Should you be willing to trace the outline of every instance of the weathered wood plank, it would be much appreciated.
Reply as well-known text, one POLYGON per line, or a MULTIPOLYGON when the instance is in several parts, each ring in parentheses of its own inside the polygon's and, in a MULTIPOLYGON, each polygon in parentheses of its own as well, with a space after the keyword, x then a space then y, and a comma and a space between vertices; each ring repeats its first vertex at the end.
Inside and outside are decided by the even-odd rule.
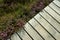
POLYGON ((60 32, 60 26, 59 28, 60 24, 57 22, 50 16, 43 10, 44 11, 39 13, 52 25, 60 32))
MULTIPOLYGON (((40 25, 33 19, 29 21, 32 26, 45 38, 45 40, 54 40, 45 30, 40 26, 42 25, 40 25)), ((38 16, 38 15, 37 14, 37 16, 38 16)))
POLYGON ((48 6, 44 9, 53 17, 60 23, 60 16, 50 8, 48 6))
POLYGON ((60 8, 58 7, 52 2, 49 6, 52 10, 54 10, 60 17, 60 8))
POLYGON ((17 34, 16 33, 11 36, 11 40, 21 40, 17 34))
POLYGON ((45 29, 49 31, 51 34, 52 35, 57 39, 60 39, 60 34, 55 30, 53 28, 50 24, 46 23, 48 22, 44 20, 41 16, 39 18, 38 16, 40 15, 37 15, 36 19, 37 19, 39 23, 43 25, 45 29), (59 36, 58 37, 58 35, 59 35, 59 36))
POLYGON ((60 2, 57 0, 52 1, 60 8, 60 2))
POLYGON ((25 26, 26 31, 32 36, 34 40, 42 40, 42 39, 36 32, 31 26, 27 23, 25 26))

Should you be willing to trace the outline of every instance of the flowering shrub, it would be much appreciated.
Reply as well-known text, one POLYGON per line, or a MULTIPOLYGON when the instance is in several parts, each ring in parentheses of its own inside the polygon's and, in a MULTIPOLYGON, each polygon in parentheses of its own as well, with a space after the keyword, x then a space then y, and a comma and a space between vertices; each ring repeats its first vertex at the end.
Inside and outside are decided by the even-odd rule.
POLYGON ((23 28, 23 25, 28 21, 40 11, 49 4, 52 0, 47 1, 49 0, 0 0, 0 40, 6 40, 11 37, 12 34, 17 31, 21 28, 23 28))

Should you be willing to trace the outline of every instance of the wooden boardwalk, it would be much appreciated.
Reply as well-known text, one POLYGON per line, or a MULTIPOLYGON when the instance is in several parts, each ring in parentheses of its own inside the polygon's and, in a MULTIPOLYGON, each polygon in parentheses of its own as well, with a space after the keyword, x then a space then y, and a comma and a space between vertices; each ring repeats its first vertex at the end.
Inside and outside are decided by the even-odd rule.
POLYGON ((17 32, 13 35, 12 36, 10 39, 7 40, 60 40, 60 2, 58 0, 54 0, 54 1, 40 12, 28 22, 24 25, 26 27, 24 28, 20 31, 17 32))

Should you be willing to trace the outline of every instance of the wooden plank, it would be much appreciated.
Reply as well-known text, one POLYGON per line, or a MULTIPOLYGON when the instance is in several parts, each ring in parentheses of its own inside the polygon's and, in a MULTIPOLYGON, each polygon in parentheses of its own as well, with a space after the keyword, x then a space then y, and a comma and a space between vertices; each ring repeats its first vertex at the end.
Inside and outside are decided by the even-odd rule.
POLYGON ((58 6, 60 7, 60 2, 57 0, 52 1, 58 6))
POLYGON ((43 40, 36 32, 28 23, 25 25, 25 30, 32 36, 34 40, 43 40))
POLYGON ((53 2, 49 5, 52 10, 54 10, 57 14, 58 12, 59 17, 60 15, 60 8, 58 7, 53 3, 53 2))
POLYGON ((20 31, 18 31, 18 33, 21 37, 22 38, 24 39, 22 40, 32 40, 24 30, 23 29, 20 31))
POLYGON ((59 28, 60 24, 57 22, 50 16, 43 10, 43 11, 39 13, 52 25, 57 29, 60 34, 60 26, 59 28))
POLYGON ((11 36, 11 40, 21 40, 16 33, 11 36))
POLYGON ((48 6, 44 9, 53 17, 60 23, 60 16, 50 8, 48 6))
POLYGON ((45 30, 40 26, 42 25, 40 25, 33 19, 32 19, 29 21, 32 26, 45 38, 45 40, 54 40, 45 30))
POLYGON ((45 28, 46 29, 57 39, 60 39, 60 35, 57 31, 53 29, 51 25, 46 22, 40 15, 37 15, 35 18, 37 19, 39 23, 43 25, 45 28), (39 18, 39 16, 40 16, 40 17, 39 18))

